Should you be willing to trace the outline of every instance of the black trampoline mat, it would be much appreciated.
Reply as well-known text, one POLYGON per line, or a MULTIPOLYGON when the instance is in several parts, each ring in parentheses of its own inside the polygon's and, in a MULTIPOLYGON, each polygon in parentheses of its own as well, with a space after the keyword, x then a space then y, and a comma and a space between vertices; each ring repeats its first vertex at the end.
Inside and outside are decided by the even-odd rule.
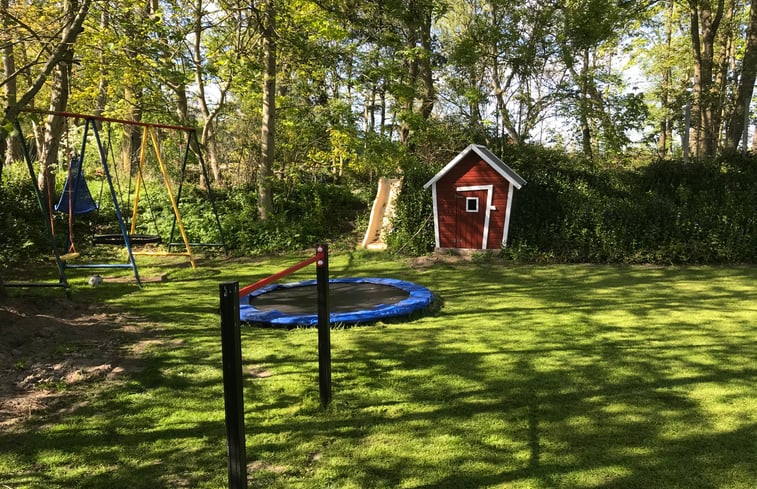
MULTIPOLYGON (((330 312, 334 313, 356 311, 372 309, 380 304, 393 304, 408 298, 410 294, 397 287, 365 282, 337 282, 329 284, 330 312)), ((295 315, 317 314, 317 286, 312 285, 278 288, 266 293, 250 298, 250 305, 261 311, 277 310, 283 313, 295 315)))

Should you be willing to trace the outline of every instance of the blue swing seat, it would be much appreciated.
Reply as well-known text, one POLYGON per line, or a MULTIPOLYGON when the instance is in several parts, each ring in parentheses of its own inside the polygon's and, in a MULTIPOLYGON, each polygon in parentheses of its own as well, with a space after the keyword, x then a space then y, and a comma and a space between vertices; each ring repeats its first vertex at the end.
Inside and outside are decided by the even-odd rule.
POLYGON ((77 215, 89 213, 98 209, 98 206, 93 199, 82 171, 82 157, 78 155, 74 155, 69 164, 70 166, 68 175, 64 184, 64 188, 58 202, 55 206, 56 212, 69 213, 69 199, 73 204, 73 214, 77 215))

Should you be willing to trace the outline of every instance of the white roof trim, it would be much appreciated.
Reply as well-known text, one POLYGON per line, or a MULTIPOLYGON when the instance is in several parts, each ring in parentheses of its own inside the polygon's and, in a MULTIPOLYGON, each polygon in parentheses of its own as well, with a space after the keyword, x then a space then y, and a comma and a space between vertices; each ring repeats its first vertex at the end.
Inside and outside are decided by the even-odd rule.
POLYGON ((477 155, 499 174, 519 190, 526 182, 522 178, 486 148, 482 146, 471 144, 462 151, 423 186, 425 189, 434 184, 466 156, 470 151, 474 151, 477 155), (496 161, 492 159, 496 157, 496 161))

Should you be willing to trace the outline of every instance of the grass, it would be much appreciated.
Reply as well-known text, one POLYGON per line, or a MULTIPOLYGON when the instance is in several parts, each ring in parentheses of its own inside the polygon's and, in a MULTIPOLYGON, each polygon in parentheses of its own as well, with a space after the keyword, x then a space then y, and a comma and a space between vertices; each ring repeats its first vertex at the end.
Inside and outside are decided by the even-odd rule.
MULTIPOLYGON (((356 253, 331 257, 332 276, 388 276, 414 281, 432 289, 444 303, 439 313, 412 321, 333 330, 333 403, 324 411, 318 404, 316 330, 243 329, 247 450, 251 488, 752 488, 757 486, 757 311, 756 268, 748 267, 503 266, 488 260, 415 269, 384 255, 356 253)), ((158 323, 161 340, 143 354, 142 370, 105 389, 94 389, 85 402, 58 416, 37 418, 0 435, 0 488, 217 488, 226 486, 226 455, 218 314, 218 282, 237 279, 244 285, 293 263, 297 256, 243 262, 221 261, 203 263, 197 271, 175 269, 167 283, 146 285, 142 291, 126 284, 108 284, 98 289, 76 288, 73 300, 107 302, 158 323)), ((313 270, 298 273, 293 279, 312 277, 313 270)))

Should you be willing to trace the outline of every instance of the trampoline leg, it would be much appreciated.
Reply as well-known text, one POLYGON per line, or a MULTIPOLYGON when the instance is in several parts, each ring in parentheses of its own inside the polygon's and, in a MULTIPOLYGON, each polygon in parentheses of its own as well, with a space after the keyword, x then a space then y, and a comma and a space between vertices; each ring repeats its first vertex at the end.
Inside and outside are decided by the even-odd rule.
POLYGON ((316 260, 317 292, 318 328, 319 381, 320 400, 323 407, 327 406, 330 402, 331 398, 331 355, 330 332, 329 295, 328 248, 326 244, 318 245, 318 253, 322 255, 316 260))

